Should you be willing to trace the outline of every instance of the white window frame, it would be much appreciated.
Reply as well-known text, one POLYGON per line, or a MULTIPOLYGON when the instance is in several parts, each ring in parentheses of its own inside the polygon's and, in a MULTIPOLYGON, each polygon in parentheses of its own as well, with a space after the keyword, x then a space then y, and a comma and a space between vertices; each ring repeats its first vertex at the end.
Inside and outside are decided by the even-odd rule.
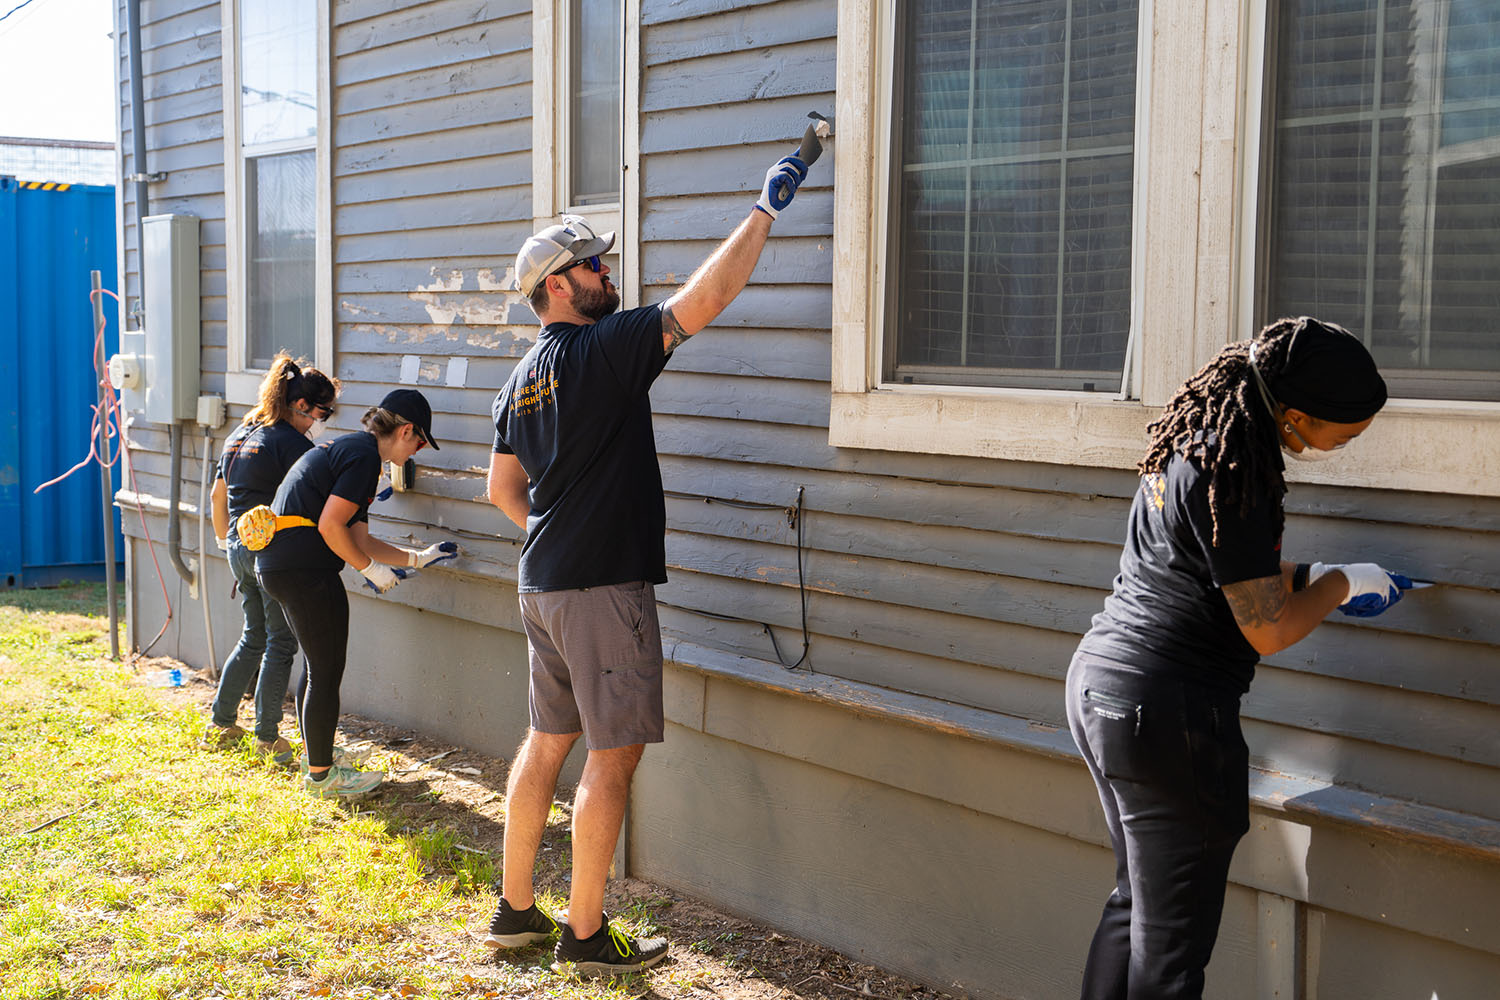
MULTIPOLYGON (((249 230, 245 199, 244 153, 241 138, 239 0, 226 0, 221 4, 224 150, 225 154, 225 229, 227 318, 225 396, 229 403, 254 406, 265 370, 250 366, 247 339, 248 252, 245 243, 249 230)), ((313 140, 296 140, 257 148, 256 155, 311 149, 315 150, 315 272, 314 277, 315 337, 314 366, 327 373, 333 373, 332 214, 331 152, 331 41, 330 4, 316 0, 317 40, 317 134, 313 140)))
POLYGON ((622 0, 621 199, 618 203, 575 206, 568 204, 570 158, 568 151, 570 102, 566 99, 570 80, 569 0, 533 0, 533 107, 532 182, 534 231, 559 221, 564 214, 584 215, 598 232, 614 231, 618 234, 614 250, 619 256, 616 279, 624 308, 640 305, 639 223, 640 185, 639 166, 640 68, 640 0, 622 0))
MULTIPOLYGON (((1145 452, 1146 428, 1184 379, 1214 357, 1225 342, 1253 335, 1257 267, 1267 22, 1266 0, 1164 8, 1171 21, 1159 35, 1153 31, 1154 0, 1140 0, 1130 326, 1122 390, 1118 395, 1037 389, 903 385, 882 379, 893 72, 897 0, 838 0, 836 142, 847 151, 836 159, 830 443, 836 446, 1131 469, 1145 452), (1233 78, 1233 87, 1206 82, 1233 78)), ((1476 495, 1500 494, 1500 403, 1393 399, 1347 458, 1288 470, 1289 481, 1476 495)))

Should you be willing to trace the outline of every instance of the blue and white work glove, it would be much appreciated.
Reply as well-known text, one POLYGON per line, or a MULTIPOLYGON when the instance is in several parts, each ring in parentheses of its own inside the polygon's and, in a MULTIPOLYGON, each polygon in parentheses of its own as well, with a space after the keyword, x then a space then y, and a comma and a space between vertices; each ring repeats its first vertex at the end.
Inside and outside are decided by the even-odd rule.
POLYGON ((1346 598, 1337 608, 1345 616, 1372 617, 1381 614, 1399 601, 1406 590, 1412 589, 1413 582, 1403 575, 1390 572, 1373 563, 1337 564, 1312 563, 1307 578, 1310 585, 1329 571, 1336 570, 1344 575, 1348 584, 1346 598))
POLYGON ((754 207, 760 209, 774 219, 790 204, 800 184, 807 175, 807 166, 797 155, 782 158, 768 170, 760 197, 754 207))
POLYGON ((425 568, 439 562, 457 557, 457 544, 452 541, 445 541, 430 546, 420 551, 408 551, 408 566, 414 568, 425 568))
POLYGON ((406 570, 394 568, 372 560, 369 565, 359 571, 366 579, 366 585, 379 594, 384 594, 394 587, 397 583, 406 578, 406 570))
POLYGON ((375 501, 384 501, 390 499, 394 491, 393 487, 388 486, 378 492, 374 498, 375 501))

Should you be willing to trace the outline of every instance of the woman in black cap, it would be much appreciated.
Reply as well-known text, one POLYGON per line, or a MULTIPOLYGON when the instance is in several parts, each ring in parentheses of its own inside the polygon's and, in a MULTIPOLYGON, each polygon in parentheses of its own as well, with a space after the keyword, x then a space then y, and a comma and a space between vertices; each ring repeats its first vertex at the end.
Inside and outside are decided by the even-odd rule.
POLYGON ((1348 614, 1375 615, 1398 600, 1405 581, 1374 564, 1298 565, 1281 562, 1285 456, 1297 461, 1330 457, 1365 430, 1387 398, 1384 383, 1363 344, 1341 328, 1304 317, 1272 323, 1252 341, 1233 343, 1182 386, 1153 425, 1113 592, 1074 655, 1067 676, 1067 713, 1071 730, 1098 788, 1117 863, 1116 880, 1088 954, 1081 995, 1087 1000, 1200 998, 1221 915, 1229 863, 1238 841, 1248 829, 1248 751, 1239 727, 1239 699, 1248 689, 1257 660, 1303 639, 1336 607, 1348 614))
POLYGON ((239 539, 235 520, 254 506, 270 503, 288 470, 312 445, 331 413, 341 384, 312 367, 300 367, 285 352, 278 354, 260 385, 257 404, 225 441, 212 494, 212 512, 218 546, 227 553, 230 569, 236 580, 243 613, 242 635, 223 667, 205 735, 206 742, 222 746, 240 740, 246 733, 236 723, 239 704, 251 682, 255 681, 255 748, 284 764, 293 760, 291 745, 278 732, 297 642, 277 601, 262 592, 255 577, 255 554, 239 539))
POLYGON ((346 562, 356 568, 377 593, 385 593, 406 574, 394 567, 421 568, 454 556, 457 547, 451 542, 437 543, 419 552, 398 548, 369 536, 368 507, 374 499, 383 461, 401 465, 425 446, 439 447, 431 435, 431 408, 422 393, 411 389, 394 390, 360 419, 365 430, 343 435, 304 454, 287 474, 270 505, 278 523, 273 538, 257 555, 256 568, 262 588, 281 604, 305 655, 305 666, 297 688, 297 711, 307 765, 304 787, 315 794, 353 801, 372 793, 384 779, 381 773, 357 771, 347 759, 336 759, 333 742, 339 713, 339 688, 345 666, 350 606, 339 574, 346 562))

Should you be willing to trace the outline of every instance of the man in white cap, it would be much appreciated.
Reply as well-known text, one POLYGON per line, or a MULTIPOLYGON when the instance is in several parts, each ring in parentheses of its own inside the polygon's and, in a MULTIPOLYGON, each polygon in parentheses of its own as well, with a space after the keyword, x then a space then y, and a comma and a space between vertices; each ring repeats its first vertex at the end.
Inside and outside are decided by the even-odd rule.
POLYGON ((536 344, 519 363, 492 406, 496 431, 488 483, 490 500, 527 533, 519 565, 520 603, 530 658, 530 728, 512 766, 508 780, 502 892, 486 944, 501 949, 544 941, 560 928, 535 902, 531 876, 560 770, 575 740, 584 735, 588 754, 574 809, 569 913, 554 955, 583 973, 625 973, 652 966, 668 953, 665 939, 634 939, 610 923, 602 908, 605 882, 623 817, 631 778, 646 744, 663 740, 662 655, 653 586, 665 582, 665 508, 647 393, 674 350, 713 320, 745 288, 777 215, 790 203, 808 168, 793 155, 772 166, 750 215, 666 302, 617 313, 620 299, 601 256, 614 244, 614 232, 597 236, 585 220, 571 216, 527 239, 516 260, 517 283, 543 324, 536 344))

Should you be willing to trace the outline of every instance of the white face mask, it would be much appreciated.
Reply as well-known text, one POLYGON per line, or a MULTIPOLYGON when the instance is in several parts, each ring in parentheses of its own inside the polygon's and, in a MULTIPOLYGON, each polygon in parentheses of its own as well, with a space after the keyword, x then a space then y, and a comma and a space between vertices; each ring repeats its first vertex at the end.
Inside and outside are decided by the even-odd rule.
POLYGON ((1298 452, 1291 449, 1283 442, 1280 447, 1285 455, 1295 460, 1303 462, 1321 462, 1335 457, 1336 453, 1346 447, 1348 441, 1340 444, 1329 450, 1323 450, 1313 447, 1296 429, 1292 424, 1286 423, 1286 428, 1303 446, 1302 451, 1298 452))
POLYGON ((326 428, 326 422, 321 419, 314 419, 308 430, 305 432, 307 437, 311 440, 315 440, 325 432, 326 428))

